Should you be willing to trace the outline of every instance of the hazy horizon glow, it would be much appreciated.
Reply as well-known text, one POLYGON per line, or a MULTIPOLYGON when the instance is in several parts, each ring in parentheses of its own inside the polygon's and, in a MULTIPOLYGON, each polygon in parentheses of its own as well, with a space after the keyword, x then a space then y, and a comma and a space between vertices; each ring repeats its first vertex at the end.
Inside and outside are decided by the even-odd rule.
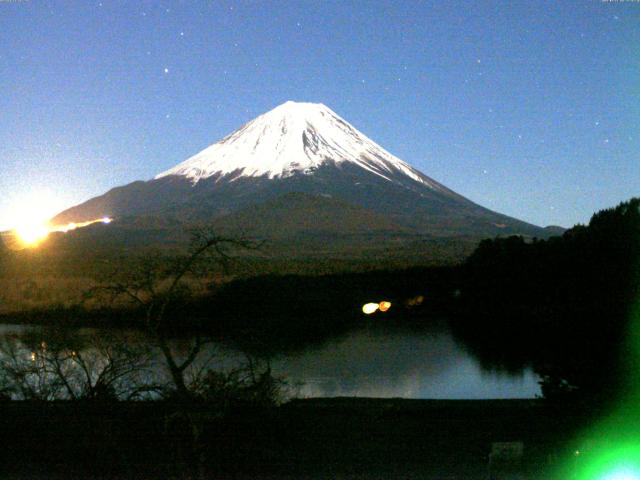
POLYGON ((488 208, 538 225, 587 223, 593 212, 640 194, 640 58, 640 2, 566 2, 378 2, 260 1, 133 2, 109 1, 62 2, 44 1, 0 2, 0 76, 2 123, 0 127, 0 230, 9 227, 18 204, 34 192, 49 192, 44 206, 50 215, 131 181, 150 179, 217 141, 246 122, 288 100, 324 103, 385 149, 455 191, 488 208))

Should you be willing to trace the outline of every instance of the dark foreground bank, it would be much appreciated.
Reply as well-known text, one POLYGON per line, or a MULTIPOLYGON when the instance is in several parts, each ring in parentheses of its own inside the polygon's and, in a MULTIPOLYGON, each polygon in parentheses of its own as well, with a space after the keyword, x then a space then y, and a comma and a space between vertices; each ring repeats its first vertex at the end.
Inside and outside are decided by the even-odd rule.
POLYGON ((31 403, 6 401, 0 405, 0 462, 3 478, 335 478, 422 478, 426 479, 549 478, 549 473, 568 460, 579 446, 573 443, 573 434, 588 420, 573 408, 563 408, 536 400, 446 401, 349 398, 294 400, 278 408, 260 409, 237 406, 223 419, 204 409, 191 409, 187 414, 164 402, 146 402, 102 404, 74 402, 31 403), (184 415, 191 415, 190 422, 184 421, 184 415), (192 425, 200 425, 195 433, 192 425))

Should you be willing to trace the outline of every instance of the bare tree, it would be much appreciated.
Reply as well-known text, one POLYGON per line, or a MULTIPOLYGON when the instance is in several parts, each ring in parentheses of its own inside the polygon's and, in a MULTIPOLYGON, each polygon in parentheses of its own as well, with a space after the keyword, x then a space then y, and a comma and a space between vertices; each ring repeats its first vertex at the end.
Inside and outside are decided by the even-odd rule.
POLYGON ((273 375, 269 361, 263 358, 259 358, 249 354, 245 354, 245 362, 227 371, 221 371, 204 368, 197 371, 191 383, 192 389, 202 398, 210 402, 218 403, 220 412, 225 412, 233 402, 244 402, 265 407, 274 406, 280 402, 285 388, 287 384, 284 379, 273 375))
POLYGON ((92 335, 79 339, 80 335, 50 331, 20 335, 16 334, 4 336, 0 342, 0 389, 6 397, 29 400, 130 399, 139 398, 154 388, 145 379, 150 363, 149 349, 142 345, 131 345, 114 335, 92 335))
POLYGON ((112 280, 92 289, 88 294, 107 293, 112 301, 118 298, 127 298, 144 312, 144 328, 154 339, 162 354, 176 393, 181 400, 188 400, 191 396, 185 374, 198 358, 210 340, 196 330, 186 353, 180 356, 173 351, 167 338, 168 316, 169 307, 186 297, 184 281, 188 275, 201 275, 211 270, 213 263, 221 266, 226 272, 230 261, 238 250, 255 250, 261 247, 259 243, 246 238, 235 238, 216 235, 211 229, 203 228, 193 232, 189 254, 170 262, 157 256, 146 257, 136 268, 131 269, 124 277, 112 280))

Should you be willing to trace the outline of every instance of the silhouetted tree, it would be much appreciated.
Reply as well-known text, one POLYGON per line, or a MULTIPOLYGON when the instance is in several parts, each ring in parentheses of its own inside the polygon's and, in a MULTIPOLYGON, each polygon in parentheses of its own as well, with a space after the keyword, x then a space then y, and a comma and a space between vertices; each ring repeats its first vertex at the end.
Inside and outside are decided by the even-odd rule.
POLYGON ((466 319, 458 326, 460 331, 486 358, 496 357, 496 353, 509 350, 531 363, 542 378, 542 388, 545 396, 579 396, 604 399, 614 397, 623 387, 624 373, 621 369, 624 340, 628 334, 631 308, 640 294, 640 199, 634 198, 613 208, 597 212, 587 226, 578 225, 562 235, 545 240, 526 240, 521 237, 499 238, 482 242, 464 265, 461 302, 466 319))
POLYGON ((149 349, 143 345, 131 345, 115 334, 93 334, 87 337, 63 331, 46 330, 42 332, 33 332, 3 336, 0 342, 0 390, 9 398, 27 400, 111 400, 139 398, 155 388, 146 381, 150 360, 149 349))
POLYGON ((260 246, 257 242, 244 238, 235 238, 220 236, 209 229, 204 228, 193 232, 190 251, 186 256, 168 261, 158 256, 149 256, 143 259, 137 267, 131 268, 122 276, 92 289, 88 294, 105 293, 109 294, 113 300, 120 297, 128 298, 144 312, 143 327, 154 339, 163 356, 178 397, 183 401, 188 400, 191 396, 184 373, 192 366, 202 352, 204 346, 212 341, 197 328, 186 353, 180 357, 171 348, 167 334, 171 328, 177 311, 170 310, 189 298, 184 280, 187 276, 193 274, 201 275, 211 269, 212 261, 226 269, 236 250, 255 250, 260 246))

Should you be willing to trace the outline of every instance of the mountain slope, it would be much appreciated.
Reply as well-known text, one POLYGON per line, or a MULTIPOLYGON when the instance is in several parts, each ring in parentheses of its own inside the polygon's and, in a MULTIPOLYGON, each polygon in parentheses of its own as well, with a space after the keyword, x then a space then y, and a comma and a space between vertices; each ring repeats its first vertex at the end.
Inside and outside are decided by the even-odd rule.
POLYGON ((213 222, 217 230, 234 234, 248 232, 261 238, 272 239, 295 238, 314 236, 384 235, 390 233, 408 232, 408 230, 392 222, 388 217, 369 210, 328 196, 312 195, 304 193, 292 192, 272 199, 260 204, 244 208, 232 214, 221 217, 213 222))
POLYGON ((137 182, 115 189, 61 213, 53 221, 57 223, 78 222, 108 215, 118 220, 126 217, 155 216, 186 224, 220 222, 223 217, 230 221, 234 214, 247 209, 261 210, 263 218, 260 229, 257 222, 245 222, 247 226, 265 232, 277 230, 285 217, 291 226, 291 220, 298 217, 299 225, 286 231, 314 233, 313 219, 283 213, 289 209, 294 213, 299 206, 289 194, 298 193, 333 200, 358 211, 352 226, 345 222, 345 216, 329 215, 329 211, 340 212, 336 205, 314 205, 326 214, 323 221, 329 232, 367 230, 371 228, 363 218, 376 218, 374 223, 386 226, 386 231, 408 232, 435 237, 482 237, 509 234, 547 237, 545 230, 481 207, 423 174, 377 145, 324 105, 288 102, 248 123, 223 139, 183 162, 146 182, 137 182), (269 215, 269 209, 276 206, 281 215, 269 215))

